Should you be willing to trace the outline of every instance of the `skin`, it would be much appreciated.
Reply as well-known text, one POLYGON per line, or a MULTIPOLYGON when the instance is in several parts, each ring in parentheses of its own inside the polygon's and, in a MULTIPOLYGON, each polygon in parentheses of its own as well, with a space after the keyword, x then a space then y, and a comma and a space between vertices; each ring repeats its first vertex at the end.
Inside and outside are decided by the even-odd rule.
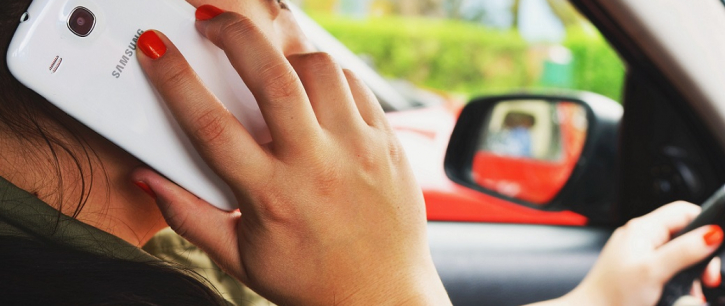
POLYGON ((233 189, 239 201, 240 212, 219 211, 150 171, 139 170, 134 177, 150 186, 158 196, 158 201, 171 227, 206 251, 227 271, 275 303, 286 305, 445 305, 450 303, 432 262, 425 232, 426 221, 422 195, 401 148, 374 95, 350 71, 343 71, 328 54, 318 53, 284 56, 253 21, 239 14, 225 13, 211 20, 197 23, 199 31, 227 53, 230 60, 256 97, 274 141, 270 146, 259 146, 249 134, 200 82, 173 44, 159 33, 168 50, 162 58, 156 60, 140 54, 139 61, 198 150, 209 164, 233 189))
MULTIPOLYGON (((451 305, 429 255, 425 232, 424 202, 401 149, 372 93, 348 71, 344 71, 327 54, 315 53, 285 57, 250 19, 238 14, 226 13, 210 20, 197 22, 198 30, 227 53, 230 60, 254 94, 272 134, 272 146, 258 146, 246 131, 203 86, 173 44, 159 33, 168 50, 161 58, 153 59, 141 54, 138 60, 205 160, 235 190, 241 212, 224 212, 217 210, 151 171, 139 170, 133 177, 148 184, 158 196, 158 202, 171 227, 207 252, 231 274, 276 303, 308 305, 451 305)), ((664 207, 617 230, 602 254, 602 258, 578 288, 564 297, 540 305, 590 305, 593 298, 603 305, 652 305, 656 303, 665 282, 680 270, 701 260, 714 251, 722 240, 722 229, 704 227, 670 241, 671 236, 697 217, 700 207, 687 203, 676 203, 664 207), (708 243, 704 238, 712 230, 720 234, 718 240, 708 243)))
MULTIPOLYGON (((81 124, 75 126, 83 138, 88 140, 89 147, 96 151, 98 158, 94 162, 97 166, 102 160, 103 170, 99 165, 90 170, 87 166, 83 171, 94 176, 94 186, 78 219, 121 238, 135 246, 142 246, 157 232, 168 226, 155 203, 129 179, 132 170, 144 165, 140 161, 81 124), (103 180, 107 174, 108 181, 103 180)), ((76 209, 78 200, 81 196, 79 186, 72 183, 79 181, 70 156, 59 151, 59 160, 64 170, 62 177, 65 185, 63 199, 56 192, 57 183, 54 172, 50 171, 55 167, 50 152, 44 142, 30 143, 20 141, 11 135, 0 133, 0 145, 3 149, 0 165, 0 175, 21 188, 37 195, 47 203, 50 203, 67 215, 72 215, 76 209), (28 154, 27 147, 33 147, 33 154, 28 154), (28 163, 38 167, 27 168, 28 163)), ((276 49, 287 55, 310 52, 312 48, 296 23, 290 11, 283 8, 277 1, 271 0, 240 1, 236 0, 188 0, 190 4, 197 6, 205 4, 211 4, 226 10, 238 12, 249 16, 271 42, 276 49)), ((62 139, 72 139, 70 134, 49 120, 41 122, 56 136, 62 139)), ((75 156, 85 156, 85 152, 80 148, 71 148, 75 156)))
MULTIPOLYGON (((431 259, 425 231, 425 214, 423 198, 399 144, 373 94, 350 72, 341 69, 328 55, 312 52, 289 12, 275 0, 211 1, 189 1, 192 5, 211 4, 230 12, 197 24, 199 31, 225 51, 256 97, 272 133, 273 144, 259 147, 245 130, 198 81, 172 42, 157 32, 168 49, 162 57, 154 60, 139 52, 140 63, 206 162, 234 189, 241 210, 233 212, 220 211, 144 167, 142 163, 89 130, 79 127, 108 172, 108 185, 93 190, 79 219, 140 246, 166 224, 210 254, 227 272, 278 304, 326 305, 451 305, 431 259), (143 181, 156 195, 155 201, 133 185, 143 181)), ((603 252, 602 258, 578 289, 561 298, 541 305, 585 305, 596 299, 604 305, 653 305, 667 277, 710 254, 717 245, 705 245, 703 228, 669 242, 670 236, 697 215, 697 206, 681 203, 667 206, 618 230, 603 252), (632 283, 620 281, 625 275, 632 283), (648 246, 637 250, 633 245, 648 246)), ((41 184, 48 173, 41 168, 24 169, 26 144, 4 134, 0 136, 4 159, 0 163, 0 174, 22 188, 39 194, 40 199, 53 203, 52 184, 41 184)), ((61 210, 68 215, 74 210, 78 188, 69 188, 61 210)), ((59 157, 63 167, 70 164, 67 156, 59 157)), ((66 173, 69 183, 78 179, 66 173)))
MULTIPOLYGON (((632 219, 624 226, 616 230, 602 251, 600 259, 577 288, 558 300, 540 303, 530 306, 577 305, 603 306, 608 305, 635 306, 640 305, 654 305, 660 298, 664 284, 678 272, 702 260, 717 249, 720 243, 708 245, 704 238, 710 228, 706 226, 695 230, 670 241, 671 235, 681 230, 694 219, 701 211, 700 207, 689 203, 677 202, 662 207, 643 217, 632 219)), ((714 261, 703 275, 703 282, 711 287, 719 286, 719 261, 714 261)), ((700 291, 698 296, 702 301, 702 295, 700 291)))

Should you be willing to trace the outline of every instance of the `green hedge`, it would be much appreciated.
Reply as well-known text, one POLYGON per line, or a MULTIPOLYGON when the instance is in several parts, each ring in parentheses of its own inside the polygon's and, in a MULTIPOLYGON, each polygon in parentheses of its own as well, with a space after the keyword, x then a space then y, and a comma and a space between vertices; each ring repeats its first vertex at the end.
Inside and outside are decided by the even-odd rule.
POLYGON ((620 102, 625 79, 625 66, 614 50, 611 48, 603 37, 586 35, 580 32, 570 33, 565 45, 573 52, 575 60, 574 71, 575 78, 574 89, 586 90, 602 94, 620 102))
MULTIPOLYGON (((528 44, 514 31, 503 31, 490 29, 473 24, 453 21, 394 17, 359 19, 317 14, 311 14, 314 19, 357 54, 363 54, 371 57, 377 70, 384 76, 405 79, 421 87, 473 96, 485 94, 500 93, 522 88, 534 88, 543 86, 537 78, 531 63, 528 44)), ((569 34, 565 44, 574 54, 573 81, 568 87, 600 93, 616 100, 620 99, 624 70, 623 64, 600 36, 588 34, 581 30, 569 34)))

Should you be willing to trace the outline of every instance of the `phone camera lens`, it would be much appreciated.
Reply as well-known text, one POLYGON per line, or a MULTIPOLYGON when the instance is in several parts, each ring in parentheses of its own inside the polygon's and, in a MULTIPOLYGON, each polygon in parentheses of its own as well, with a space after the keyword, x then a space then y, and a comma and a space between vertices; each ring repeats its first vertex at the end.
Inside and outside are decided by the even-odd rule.
POLYGON ((93 30, 95 26, 96 20, 94 15, 91 11, 84 7, 78 7, 73 10, 68 20, 68 26, 71 31, 76 35, 80 37, 87 37, 93 30))

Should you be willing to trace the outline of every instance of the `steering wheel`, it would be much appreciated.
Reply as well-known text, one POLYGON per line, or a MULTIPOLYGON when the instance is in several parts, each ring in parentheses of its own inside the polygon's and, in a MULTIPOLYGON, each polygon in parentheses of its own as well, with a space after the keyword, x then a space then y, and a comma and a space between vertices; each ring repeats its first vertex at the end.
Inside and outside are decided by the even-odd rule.
MULTIPOLYGON (((715 256, 713 256, 704 261, 679 273, 674 277, 664 286, 662 296, 656 306, 674 306, 677 301, 682 297, 690 294, 694 281, 700 278, 700 277, 705 270, 709 262, 715 256)), ((711 303, 710 306, 717 305, 711 303)), ((710 298, 708 298, 708 302, 710 302, 710 298)))
MULTIPOLYGON (((662 296, 656 306, 673 306, 682 296, 689 295, 693 282, 699 278, 705 270, 710 261, 716 256, 720 255, 725 249, 725 245, 721 245, 713 254, 701 262, 677 274, 664 286, 662 296)), ((702 204, 702 211, 698 217, 676 235, 672 238, 679 236, 699 227, 713 224, 725 229, 725 186, 723 186, 712 196, 702 204)), ((711 297, 707 300, 713 299, 713 303, 722 303, 720 304, 709 304, 712 305, 725 305, 725 299, 721 302, 719 296, 725 297, 725 295, 720 295, 716 297, 711 297)))

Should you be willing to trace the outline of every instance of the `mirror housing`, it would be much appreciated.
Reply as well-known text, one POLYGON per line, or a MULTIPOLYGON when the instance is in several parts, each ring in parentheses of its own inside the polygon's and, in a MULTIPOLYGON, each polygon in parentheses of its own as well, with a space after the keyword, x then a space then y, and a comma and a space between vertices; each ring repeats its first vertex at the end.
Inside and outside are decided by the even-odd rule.
MULTIPOLYGON (((486 97, 473 100, 462 111, 452 135, 445 158, 445 170, 449 178, 460 185, 521 205, 541 210, 556 211, 569 210, 586 216, 591 224, 608 224, 614 222, 613 205, 617 199, 616 190, 618 177, 617 152, 619 124, 624 111, 620 104, 606 97, 597 94, 584 92, 575 92, 566 94, 550 95, 522 94, 486 97), (474 173, 474 160, 481 146, 481 140, 487 138, 488 128, 483 126, 490 124, 495 107, 504 103, 520 103, 524 101, 547 101, 553 105, 560 102, 569 102, 580 106, 585 111, 588 124, 585 141, 578 159, 574 161, 568 178, 564 178, 563 185, 559 190, 553 190, 552 196, 543 198, 542 202, 533 201, 530 197, 517 197, 484 187, 479 178, 474 173)), ((510 171, 520 171, 513 163, 509 163, 510 171)), ((508 171, 504 168, 496 171, 508 171)), ((476 165, 477 171, 482 167, 476 165)), ((526 163, 520 163, 522 168, 526 163)))

